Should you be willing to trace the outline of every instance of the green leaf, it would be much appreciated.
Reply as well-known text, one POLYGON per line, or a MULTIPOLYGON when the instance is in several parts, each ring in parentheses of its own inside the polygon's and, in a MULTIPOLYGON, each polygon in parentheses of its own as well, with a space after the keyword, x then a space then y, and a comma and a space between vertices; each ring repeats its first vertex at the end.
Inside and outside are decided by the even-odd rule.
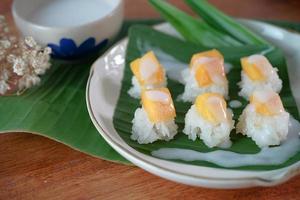
MULTIPOLYGON (((126 57, 126 66, 124 70, 124 74, 120 96, 115 111, 113 120, 115 128, 119 134, 130 146, 143 153, 150 155, 152 151, 161 148, 185 148, 203 152, 207 152, 217 150, 218 148, 209 149, 201 140, 192 141, 182 132, 185 114, 192 104, 178 101, 175 101, 176 97, 183 92, 184 86, 178 82, 168 79, 168 87, 171 92, 177 112, 176 122, 179 126, 179 131, 175 138, 169 142, 161 141, 157 141, 151 144, 142 145, 130 139, 132 124, 131 122, 134 116, 134 112, 140 105, 140 101, 129 96, 127 92, 131 85, 132 74, 129 65, 130 62, 139 57, 149 50, 156 52, 163 52, 175 58, 179 61, 188 64, 190 59, 193 54, 200 51, 207 50, 207 47, 196 45, 192 43, 183 41, 156 31, 148 27, 142 26, 135 26, 130 29, 129 40, 126 57)), ((240 62, 241 57, 269 50, 270 47, 265 45, 262 46, 253 45, 249 46, 237 47, 221 47, 217 49, 223 53, 226 62, 230 63, 234 66, 228 75, 230 92, 230 98, 238 100, 244 105, 240 108, 233 109, 235 121, 241 113, 247 102, 238 96, 239 89, 237 84, 240 80, 240 73, 241 69, 240 62)), ((299 115, 296 104, 291 92, 285 60, 280 50, 276 49, 265 55, 270 59, 271 63, 279 69, 279 75, 283 81, 283 88, 280 94, 284 105, 290 114, 299 121, 299 115)), ((255 153, 260 150, 251 139, 244 136, 238 135, 233 131, 231 137, 233 141, 233 146, 228 150, 242 154, 249 153, 255 153)), ((300 160, 300 151, 286 162, 279 165, 257 166, 247 166, 234 168, 234 169, 251 170, 268 170, 281 168, 292 164, 300 160)), ((200 161, 188 162, 188 163, 196 165, 223 168, 212 163, 200 161)), ((184 162, 178 160, 176 162, 184 162)))
MULTIPOLYGON (((85 99, 85 92, 87 79, 89 75, 90 68, 95 59, 99 55, 94 55, 79 61, 66 61, 52 60, 51 68, 42 78, 42 84, 27 91, 20 96, 0 96, 0 133, 11 132, 29 132, 49 138, 64 144, 74 149, 99 158, 123 164, 131 164, 127 160, 120 155, 103 139, 94 126, 91 121, 87 111, 85 99)), ((140 23, 152 25, 161 21, 155 20, 133 20, 125 22, 116 40, 111 42, 111 44, 125 36, 129 27, 133 24, 140 23)))
POLYGON ((216 29, 233 37, 246 44, 259 44, 257 45, 266 44, 270 44, 262 38, 255 34, 247 28, 234 20, 234 19, 223 13, 214 7, 205 0, 185 0, 195 12, 201 16, 204 21, 216 29))
POLYGON ((300 24, 296 22, 281 21, 267 20, 262 20, 263 22, 268 23, 279 26, 279 27, 287 29, 291 31, 294 31, 300 33, 300 24))
POLYGON ((205 46, 209 47, 220 46, 239 46, 242 44, 226 34, 222 34, 207 24, 200 21, 200 20, 188 15, 180 10, 164 1, 160 0, 150 0, 149 2, 153 5, 167 21, 188 41, 205 46))
MULTIPOLYGON (((27 91, 21 96, 12 96, 0 97, 0 133, 19 131, 31 132, 57 141, 77 150, 99 158, 125 164, 131 164, 108 145, 95 128, 91 121, 87 111, 85 99, 85 90, 90 68, 96 57, 95 56, 80 61, 68 62, 56 60, 52 60, 52 65, 50 70, 43 76, 41 85, 33 88, 27 91)), ((158 22, 157 20, 133 21, 125 22, 121 31, 116 41, 125 36, 130 25, 137 23, 154 24, 158 22)))
POLYGON ((91 61, 84 64, 68 64, 54 60, 50 71, 43 77, 43 81, 41 85, 25 92, 22 96, 16 96, 0 97, 0 132, 13 131, 18 131, 33 132, 38 134, 60 142, 69 146, 75 149, 103 159, 124 163, 129 163, 125 159, 115 152, 105 141, 96 130, 91 121, 88 114, 85 103, 85 88, 91 61))
MULTIPOLYGON (((51 70, 43 78, 41 85, 32 89, 27 91, 21 96, 0 97, 0 133, 11 131, 27 131, 36 133, 67 145, 74 149, 102 159, 128 164, 128 162, 118 154, 107 144, 94 127, 90 120, 86 109, 85 96, 85 84, 89 73, 89 69, 94 59, 88 59, 78 63, 72 63, 56 61, 54 62, 51 70), (72 95, 71 101, 67 104, 68 95, 72 95), (57 118, 62 121, 58 127, 54 125, 58 123, 57 118), (77 116, 74 116, 74 112, 67 111, 73 109, 77 112, 77 116), (79 128, 72 128, 72 125, 79 128), (28 116, 32 120, 27 120, 28 116), (66 107, 66 110, 60 109, 66 107)), ((160 22, 160 20, 133 20, 135 21, 125 22, 122 30, 117 40, 126 35, 128 27, 133 24, 154 24, 160 22)), ((274 22, 275 23, 291 29, 300 30, 300 23, 278 22, 274 22)), ((183 61, 189 62, 186 58, 184 49, 179 48, 174 53, 179 53, 176 57, 183 61)), ((171 52, 172 45, 159 45, 167 52, 171 52)), ((291 99, 291 110, 294 103, 292 98, 287 97, 285 104, 291 99)), ((158 43, 162 40, 153 38, 151 43, 158 43)), ((279 56, 277 62, 279 63, 284 62, 282 56, 279 56)), ((232 56, 241 56, 242 51, 240 55, 237 49, 232 56)), ((131 54, 131 58, 139 55, 128 52, 127 58, 131 54)), ((154 37, 157 33, 152 31, 148 33, 154 37)), ((195 50, 198 46, 190 44, 191 48, 195 50)), ((295 161, 297 157, 290 160, 286 165, 295 161)), ((226 54, 229 60, 233 59, 231 55, 226 54)), ((163 34, 161 39, 169 38, 163 34)), ((243 146, 243 140, 237 146, 243 146)), ((170 40, 173 42, 178 42, 178 40, 170 40)), ((246 51, 250 51, 251 46, 246 51)), ((238 75, 234 80, 238 79, 238 75)), ((144 36, 149 38, 149 35, 144 36)), ((147 39, 143 38, 144 42, 147 39)), ((199 47, 199 50, 203 49, 199 47)))

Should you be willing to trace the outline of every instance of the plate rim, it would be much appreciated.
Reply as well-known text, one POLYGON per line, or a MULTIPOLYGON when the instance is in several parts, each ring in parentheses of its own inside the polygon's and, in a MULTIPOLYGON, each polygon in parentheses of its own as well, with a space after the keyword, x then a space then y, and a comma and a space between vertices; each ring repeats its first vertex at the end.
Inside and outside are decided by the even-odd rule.
MULTIPOLYGON (((107 51, 96 60, 91 67, 89 76, 86 87, 86 102, 88 111, 91 119, 94 125, 98 131, 110 146, 127 159, 136 165, 149 172, 173 181, 178 182, 184 183, 190 185, 207 187, 207 185, 200 184, 196 182, 191 183, 183 181, 178 181, 178 179, 167 177, 159 173, 159 171, 163 171, 165 174, 169 173, 173 176, 184 176, 183 179, 193 179, 209 181, 235 181, 237 182, 242 181, 244 185, 233 187, 232 186, 226 187, 222 186, 218 186, 218 184, 213 184, 208 187, 215 188, 237 188, 253 186, 270 186, 278 184, 283 182, 296 175, 300 172, 300 161, 297 162, 289 166, 280 169, 259 171, 226 169, 201 166, 196 166, 201 168, 213 170, 224 171, 231 173, 237 172, 244 173, 251 173, 254 177, 246 177, 227 179, 229 178, 216 178, 212 177, 192 176, 189 174, 181 173, 183 174, 178 174, 178 172, 163 168, 150 161, 145 160, 137 155, 133 155, 117 141, 110 137, 110 134, 105 131, 101 124, 97 121, 94 113, 92 109, 90 98, 90 83, 94 74, 94 69, 99 61, 105 58, 110 51, 117 46, 121 45, 125 42, 128 41, 128 37, 125 37, 107 50, 107 51), (260 177, 258 176, 266 173, 271 174, 275 173, 279 177, 275 178, 260 177)), ((261 23, 270 25, 270 24, 253 20, 244 20, 249 21, 261 23)), ((164 22, 154 26, 156 27, 161 26, 168 23, 164 22)), ((168 162, 174 162, 173 160, 168 162)), ((125 142, 129 147, 129 145, 125 142)))

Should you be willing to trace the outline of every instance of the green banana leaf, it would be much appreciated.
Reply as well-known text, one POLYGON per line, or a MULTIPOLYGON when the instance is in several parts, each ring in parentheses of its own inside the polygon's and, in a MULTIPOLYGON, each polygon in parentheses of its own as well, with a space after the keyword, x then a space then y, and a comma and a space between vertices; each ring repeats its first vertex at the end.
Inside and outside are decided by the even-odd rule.
POLYGON ((296 22, 281 21, 267 20, 262 20, 260 21, 264 21, 264 22, 272 24, 280 27, 283 28, 287 29, 291 31, 298 32, 300 33, 300 23, 296 22))
POLYGON ((23 132, 32 132, 52 139, 67 145, 75 149, 97 157, 112 161, 123 163, 128 163, 125 159, 118 154, 107 144, 94 127, 89 117, 85 103, 85 88, 92 60, 81 64, 67 64, 57 61, 53 61, 51 69, 44 77, 41 85, 27 91, 21 96, 16 96, 0 97, 0 130, 2 133, 8 131, 13 132, 18 131, 23 132))
MULTIPOLYGON (((152 151, 162 148, 177 148, 190 149, 202 152, 208 152, 220 149, 218 148, 209 148, 200 140, 193 141, 188 139, 186 135, 181 132, 184 126, 184 117, 191 105, 192 104, 174 100, 178 97, 177 96, 183 93, 184 86, 178 82, 168 79, 168 87, 172 95, 177 114, 176 121, 179 127, 179 131, 175 138, 169 142, 163 141, 157 141, 151 144, 140 144, 130 139, 132 124, 131 122, 134 116, 134 112, 140 105, 140 101, 129 96, 127 92, 131 86, 131 79, 133 75, 128 64, 148 51, 153 50, 159 56, 159 52, 163 52, 171 56, 184 63, 188 64, 192 54, 209 49, 187 42, 178 39, 157 31, 149 27, 143 26, 135 26, 130 29, 129 36, 129 40, 126 57, 126 63, 120 96, 116 107, 113 119, 114 127, 122 138, 132 147, 141 152, 150 155, 152 151)), ((243 109, 247 104, 247 101, 238 96, 239 89, 237 84, 240 80, 240 73, 241 69, 240 62, 240 58, 246 56, 257 53, 264 52, 270 48, 269 46, 256 46, 230 47, 222 47, 218 48, 223 54, 226 62, 231 63, 233 67, 227 76, 229 81, 230 99, 236 99, 242 102, 242 107, 233 109, 235 121, 241 113, 243 109)), ((300 120, 296 104, 291 92, 285 59, 279 49, 273 49, 266 54, 271 63, 279 69, 279 75, 283 81, 283 88, 280 94, 285 108, 295 119, 300 120)), ((233 143, 232 147, 226 150, 242 154, 259 152, 260 150, 250 138, 235 133, 234 129, 231 136, 233 143)), ((292 164, 300 160, 300 149, 297 154, 292 156, 289 160, 279 165, 257 166, 249 166, 237 167, 233 169, 254 170, 268 170, 281 168, 292 164)), ((188 162, 189 163, 202 166, 215 167, 222 167, 208 162, 200 161, 188 162)), ((186 163, 177 159, 176 161, 186 163)))
MULTIPOLYGON (((21 96, 0 97, 0 133, 19 131, 25 131, 34 133, 55 140, 81 152, 103 159, 125 164, 129 164, 129 162, 123 158, 108 145, 96 130, 91 122, 86 109, 85 96, 85 87, 91 64, 92 64, 96 57, 74 63, 52 60, 53 64, 51 69, 42 79, 41 85, 27 91, 21 96), (77 112, 77 116, 73 115, 77 112)), ((153 25, 163 20, 135 20, 125 22, 121 32, 115 41, 126 36, 128 27, 134 24, 144 24, 153 25)), ((300 24, 288 22, 272 21, 273 23, 293 30, 300 31, 300 24)), ((294 162, 291 159, 290 163, 294 162)))
MULTIPOLYGON (((30 132, 44 136, 62 143, 80 151, 99 158, 125 164, 131 164, 111 148, 100 135, 93 125, 88 114, 85 101, 85 88, 91 65, 99 55, 94 55, 89 58, 82 60, 71 62, 56 60, 52 60, 52 64, 51 68, 42 79, 42 84, 27 91, 22 96, 4 96, 0 97, 0 133, 21 131, 30 132)), ((123 37, 126 36, 128 28, 133 24, 140 23, 151 25, 157 23, 159 20, 146 20, 142 21, 132 20, 134 21, 125 22, 120 33, 115 40, 111 44, 123 37)))

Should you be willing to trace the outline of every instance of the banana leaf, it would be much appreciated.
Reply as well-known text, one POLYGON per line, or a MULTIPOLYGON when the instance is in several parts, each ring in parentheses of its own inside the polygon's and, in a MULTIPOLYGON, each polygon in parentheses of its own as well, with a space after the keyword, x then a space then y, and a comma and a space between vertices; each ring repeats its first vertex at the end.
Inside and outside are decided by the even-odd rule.
MULTIPOLYGON (((179 131, 175 138, 169 142, 163 141, 157 141, 151 144, 140 144, 130 139, 133 118, 135 110, 140 106, 140 101, 129 96, 127 92, 131 86, 132 73, 129 66, 130 62, 143 55, 147 51, 152 50, 157 53, 158 57, 161 52, 163 52, 179 61, 187 64, 194 53, 201 51, 207 50, 207 47, 196 45, 192 43, 183 41, 160 32, 145 26, 135 26, 130 29, 129 36, 129 42, 126 57, 126 63, 120 96, 116 107, 113 119, 114 127, 122 138, 132 147, 141 152, 150 155, 152 151, 162 148, 177 148, 190 149, 202 152, 208 152, 220 149, 218 148, 208 148, 201 140, 191 141, 182 131, 184 124, 184 117, 191 105, 192 104, 174 100, 183 92, 184 86, 180 83, 168 78, 168 87, 173 97, 177 115, 175 120, 179 127, 179 131)), ((230 63, 234 66, 228 75, 229 85, 230 99, 236 99, 242 102, 242 107, 233 109, 235 121, 241 113, 247 102, 238 96, 239 89, 237 84, 240 80, 240 73, 241 69, 240 62, 241 57, 257 53, 264 52, 270 48, 269 46, 252 46, 234 47, 216 47, 223 53, 226 62, 230 63)), ((272 48, 266 55, 273 65, 279 69, 279 75, 283 81, 283 88, 280 94, 285 108, 295 119, 300 120, 296 104, 291 92, 286 63, 282 53, 279 49, 272 48)), ((230 136, 233 142, 232 147, 226 150, 242 154, 259 152, 260 150, 251 139, 236 133, 234 129, 230 136)), ((292 164, 300 160, 300 149, 297 154, 292 156, 289 160, 279 165, 251 166, 236 167, 232 169, 253 170, 269 170, 281 168, 292 164)), ((201 161, 187 162, 195 165, 224 168, 212 163, 201 161)), ((187 163, 179 160, 174 161, 187 163)))
POLYGON ((278 26, 282 28, 288 29, 288 30, 300 33, 300 24, 297 22, 282 21, 266 20, 260 20, 277 26, 278 26))
POLYGON ((88 114, 85 103, 85 88, 89 70, 92 63, 91 61, 81 64, 68 64, 58 61, 53 61, 51 69, 43 78, 41 85, 27 91, 21 96, 16 96, 0 97, 0 130, 2 133, 7 132, 32 132, 36 134, 41 135, 70 146, 75 149, 104 159, 122 163, 128 163, 125 159, 115 152, 105 141, 96 130, 91 121, 88 114))
MULTIPOLYGON (((52 60, 51 68, 42 78, 42 82, 40 85, 28 90, 20 96, 0 96, 0 133, 13 132, 28 132, 44 136, 69 146, 74 149, 99 158, 125 164, 131 164, 109 146, 101 136, 93 125, 89 117, 86 106, 85 97, 85 88, 91 65, 98 56, 98 54, 78 61, 70 61, 52 60)), ((133 24, 140 23, 152 25, 158 22, 158 20, 133 20, 124 23, 121 32, 111 44, 123 37, 126 36, 128 28, 133 24)))
MULTIPOLYGON (((125 164, 129 164, 129 162, 123 158, 117 153, 107 144, 94 127, 90 120, 86 109, 85 96, 85 90, 86 82, 89 72, 90 67, 96 57, 83 60, 79 63, 72 63, 53 60, 53 64, 51 69, 46 75, 42 77, 42 84, 27 91, 21 96, 0 97, 0 134, 9 132, 10 134, 16 131, 26 131, 43 136, 64 144, 74 149, 99 158, 125 164), (78 114, 74 117, 74 112, 69 112, 71 108, 78 114), (78 129, 72 128, 75 125, 78 129), (56 96, 56 100, 53 98, 56 96)), ((134 20, 125 22, 121 32, 115 41, 123 37, 127 34, 127 28, 133 24, 146 24, 150 25, 163 21, 161 20, 134 20)), ((300 24, 288 22, 272 21, 272 23, 294 30, 300 30, 300 24)), ((296 158, 290 160, 288 164, 294 162, 296 158)), ((244 145, 241 141, 239 145, 244 145)))

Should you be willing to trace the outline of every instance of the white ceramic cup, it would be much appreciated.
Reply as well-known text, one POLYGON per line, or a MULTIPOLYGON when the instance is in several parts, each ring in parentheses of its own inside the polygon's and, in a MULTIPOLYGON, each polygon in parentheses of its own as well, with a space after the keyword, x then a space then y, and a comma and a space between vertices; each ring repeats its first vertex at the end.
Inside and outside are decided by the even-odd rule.
POLYGON ((90 52, 101 48, 119 32, 123 19, 123 0, 14 0, 12 8, 13 15, 16 25, 24 36, 32 36, 36 41, 42 45, 47 45, 51 47, 54 55, 55 56, 63 58, 74 58, 79 57, 90 52))

